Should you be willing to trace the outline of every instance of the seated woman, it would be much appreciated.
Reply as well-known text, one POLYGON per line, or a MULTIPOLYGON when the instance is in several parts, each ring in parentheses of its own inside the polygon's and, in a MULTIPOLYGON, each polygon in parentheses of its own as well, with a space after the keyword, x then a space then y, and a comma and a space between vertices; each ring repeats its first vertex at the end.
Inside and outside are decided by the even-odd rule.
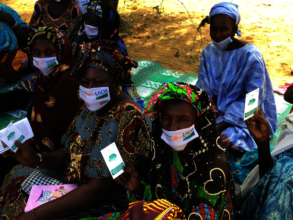
POLYGON ((200 68, 198 74, 198 79, 196 86, 206 91, 209 97, 214 103, 219 111, 220 115, 216 120, 218 129, 221 134, 221 139, 227 148, 242 151, 248 151, 253 148, 257 147, 253 138, 248 130, 244 120, 244 107, 246 94, 254 90, 259 88, 259 104, 269 122, 271 130, 270 134, 273 135, 277 128, 277 115, 272 86, 264 60, 259 50, 253 45, 247 42, 239 40, 234 37, 236 33, 239 37, 242 33, 238 29, 238 25, 240 21, 240 16, 237 5, 232 3, 223 2, 215 5, 211 10, 209 15, 210 23, 210 31, 211 39, 213 43, 206 46, 202 52, 200 68))
POLYGON ((35 4, 33 13, 29 24, 30 28, 34 31, 41 27, 46 26, 56 28, 64 34, 66 30, 70 27, 75 19, 79 13, 79 8, 75 4, 74 0, 38 0, 35 4))
POLYGON ((128 202, 126 190, 115 183, 101 154, 101 150, 105 148, 110 144, 115 142, 125 163, 131 163, 135 165, 142 164, 143 158, 148 157, 151 141, 149 126, 142 114, 142 109, 128 96, 119 88, 127 75, 132 73, 128 70, 136 63, 120 53, 115 53, 105 50, 93 51, 94 55, 88 58, 82 75, 80 79, 81 83, 79 95, 85 102, 80 111, 69 127, 63 138, 64 147, 54 152, 36 155, 28 143, 22 144, 16 143, 19 149, 16 153, 5 153, 4 157, 12 156, 26 167, 19 166, 14 168, 6 177, 0 191, 0 205, 3 209, 1 216, 11 220, 20 215, 19 220, 36 218, 41 219, 76 219, 89 216, 98 216, 115 211, 125 211, 128 207, 128 202), (66 183, 78 183, 79 187, 60 198, 38 207, 28 213, 22 214, 26 204, 26 196, 19 190, 20 185, 34 169, 38 165, 42 170, 52 177, 56 172, 49 170, 58 170, 65 171, 65 178, 58 178, 66 183), (96 93, 107 89, 108 100, 102 102, 96 98, 96 93))
POLYGON ((0 84, 4 83, 8 80, 13 80, 19 77, 21 72, 27 67, 28 57, 26 53, 21 50, 22 47, 26 47, 27 45, 26 41, 27 37, 28 27, 26 23, 21 19, 17 12, 8 6, 0 2, 0 84))
MULTIPOLYGON (((82 52, 79 46, 85 43, 89 43, 94 41, 107 40, 111 40, 110 44, 112 45, 113 51, 116 49, 123 53, 125 55, 127 55, 127 51, 123 41, 119 36, 119 30, 120 20, 118 12, 110 6, 105 3, 100 1, 96 2, 97 1, 92 2, 89 6, 89 12, 85 13, 85 6, 82 6, 78 3, 83 2, 87 9, 87 3, 90 2, 85 0, 83 1, 79 1, 77 4, 80 9, 85 15, 80 14, 75 20, 73 24, 69 27, 65 34, 72 43, 74 57, 78 57, 82 52), (86 32, 84 26, 85 24, 89 25, 86 32), (94 34, 88 30, 94 30, 94 34), (89 35, 90 37, 86 36, 89 35)), ((18 85, 18 89, 26 90, 28 91, 32 89, 34 85, 33 80, 23 81, 19 87, 18 85)), ((76 69, 72 73, 73 76, 77 78, 77 73, 80 71, 76 69)), ((80 62, 77 62, 77 67, 81 67, 80 62)), ((141 106, 143 107, 143 103, 141 106)))
POLYGON ((78 45, 83 43, 105 40, 111 41, 115 41, 115 49, 119 50, 123 54, 127 56, 128 54, 125 45, 123 41, 119 35, 120 17, 118 13, 112 6, 108 5, 105 1, 97 0, 92 2, 88 4, 87 11, 84 15, 80 15, 74 22, 71 27, 67 30, 66 35, 72 43, 73 47, 73 53, 76 58, 79 52, 78 45))
MULTIPOLYGON (((221 141, 217 129, 213 113, 211 104, 206 93, 202 90, 194 86, 183 83, 165 83, 158 88, 150 99, 146 109, 146 114, 150 114, 153 121, 152 128, 153 139, 155 143, 151 155, 152 161, 149 173, 146 177, 137 171, 130 163, 123 169, 126 171, 115 180, 129 191, 148 201, 157 200, 153 203, 161 204, 161 199, 166 199, 183 210, 186 219, 211 219, 208 216, 214 217, 212 219, 232 219, 237 209, 235 206, 235 192, 233 179, 227 159, 226 154, 226 150, 221 141), (148 184, 144 185, 140 180, 145 180, 148 184)), ((141 213, 148 219, 148 213, 142 210, 143 205, 140 203, 134 203, 127 212, 122 214, 121 219, 128 215, 130 219, 142 219, 141 216, 131 216, 135 213, 141 213)), ((181 213, 178 219, 184 219, 181 213)), ((158 215, 161 213, 157 210, 158 215)))
POLYGON ((60 140, 76 114, 80 106, 80 102, 78 96, 79 83, 75 79, 71 77, 71 73, 75 66, 75 62, 71 52, 71 46, 68 40, 61 32, 54 28, 50 27, 40 27, 28 37, 28 41, 31 51, 33 65, 37 70, 37 76, 34 83, 32 109, 30 123, 34 133, 34 144, 38 152, 45 152, 57 150, 62 147, 60 140))
MULTIPOLYGON (((32 57, 32 62, 37 71, 37 76, 26 88, 30 90, 31 83, 35 83, 35 87, 29 92, 21 90, 12 91, 8 93, 0 94, 0 107, 1 111, 19 109, 20 105, 26 105, 28 101, 32 98, 32 102, 31 117, 28 116, 34 135, 34 139, 30 141, 36 152, 48 152, 56 150, 62 147, 61 140, 62 136, 70 124, 80 107, 80 102, 78 96, 79 83, 71 76, 72 69, 75 67, 75 62, 71 52, 71 45, 67 38, 62 35, 58 30, 50 27, 42 27, 31 34, 28 39, 28 44, 30 48, 32 57), (10 97, 21 97, 21 102, 16 102, 10 97), (55 63, 50 67, 47 65, 51 62, 55 63)), ((0 183, 5 175, 12 167, 6 165, 7 161, 1 158, 0 163, 5 165, 0 174, 0 183)))

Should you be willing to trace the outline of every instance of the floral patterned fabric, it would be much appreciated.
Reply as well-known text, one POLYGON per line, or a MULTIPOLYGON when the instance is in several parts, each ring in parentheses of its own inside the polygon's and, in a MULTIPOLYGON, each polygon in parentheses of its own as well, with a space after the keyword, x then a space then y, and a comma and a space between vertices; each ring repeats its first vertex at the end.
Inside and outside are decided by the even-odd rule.
MULTIPOLYGON (((130 162, 139 167, 143 160, 148 156, 151 143, 149 125, 150 120, 147 117, 141 116, 142 110, 136 103, 131 100, 126 100, 115 107, 102 117, 98 117, 95 112, 89 111, 85 105, 81 107, 80 111, 70 126, 63 139, 68 166, 65 174, 47 170, 40 170, 44 173, 65 183, 79 183, 79 185, 88 183, 91 178, 96 178, 100 179, 110 177, 111 175, 102 156, 100 151, 112 143, 115 142, 120 152, 124 162, 130 162)), ((7 220, 16 219, 23 211, 26 205, 27 197, 20 189, 21 184, 35 169, 24 167, 18 165, 6 176, 3 184, 0 190, 0 219, 7 220)), ((63 219, 79 219, 92 216, 100 216, 104 215, 117 216, 121 212, 127 210, 129 202, 126 190, 122 187, 117 186, 108 197, 90 209, 63 219)))
POLYGON ((243 219, 257 220, 261 219, 272 220, 282 220, 293 219, 293 201, 292 197, 293 193, 292 187, 293 183, 293 159, 286 156, 278 160, 274 159, 274 166, 268 171, 266 175, 261 178, 257 185, 252 188, 242 199, 241 213, 243 219))
POLYGON ((148 123, 141 117, 142 110, 134 101, 130 100, 122 103, 112 109, 108 114, 103 117, 98 117, 95 112, 89 111, 85 105, 81 109, 80 113, 68 129, 62 141, 66 148, 67 159, 69 163, 66 174, 66 178, 71 182, 77 182, 81 184, 86 183, 92 178, 96 178, 101 179, 111 177, 110 173, 100 151, 112 143, 115 142, 125 163, 129 162, 133 164, 139 164, 141 158, 146 158, 149 152, 151 141, 148 123))

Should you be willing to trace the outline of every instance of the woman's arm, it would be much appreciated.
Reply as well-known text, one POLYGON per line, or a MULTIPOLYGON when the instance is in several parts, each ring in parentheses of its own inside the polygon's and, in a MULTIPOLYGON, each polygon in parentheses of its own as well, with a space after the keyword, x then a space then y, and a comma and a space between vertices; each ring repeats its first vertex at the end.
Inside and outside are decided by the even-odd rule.
MULTIPOLYGON (((35 219, 44 220, 60 219, 61 218, 70 216, 75 214, 79 212, 90 208, 96 203, 100 201, 108 195, 117 185, 112 178, 107 178, 105 179, 91 179, 88 184, 85 184, 72 191, 60 198, 52 201, 36 208, 34 211, 36 217, 35 219)), ((32 210, 19 218, 19 220, 23 220, 34 219, 33 215, 32 210)))
POLYGON ((227 129, 229 127, 234 126, 229 123, 224 121, 223 121, 217 124, 217 128, 219 132, 220 135, 225 129, 227 129))
POLYGON ((115 179, 116 183, 120 184, 122 186, 127 190, 132 193, 136 195, 140 198, 143 198, 145 190, 145 186, 146 185, 142 184, 141 179, 138 173, 135 169, 133 165, 129 163, 128 162, 124 168, 123 167, 124 173, 119 176, 115 179))
MULTIPOLYGON (((27 45, 27 35, 25 31, 18 25, 12 29, 18 40, 18 43, 19 47, 26 47, 27 45)), ((0 20, 1 22, 5 22, 11 27, 13 27, 14 26, 16 22, 12 15, 4 11, 0 11, 0 20)))
POLYGON ((13 158, 23 165, 28 167, 35 168, 38 166, 42 169, 61 170, 65 169, 66 168, 66 164, 64 148, 62 148, 53 152, 40 154, 41 158, 38 154, 34 152, 33 148, 29 145, 29 141, 27 141, 23 144, 20 143, 16 141, 15 143, 18 148, 18 149, 15 153, 11 151, 7 151, 1 154, 5 158, 11 157, 13 158), (42 162, 41 160, 42 157, 42 162))
POLYGON ((254 139, 258 147, 258 153, 259 159, 258 157, 259 169, 259 174, 260 178, 264 176, 267 172, 273 165, 273 161, 272 157, 270 153, 270 143, 269 145, 270 128, 269 124, 264 115, 261 109, 257 110, 254 115, 251 119, 245 121, 248 129, 254 137, 254 139))

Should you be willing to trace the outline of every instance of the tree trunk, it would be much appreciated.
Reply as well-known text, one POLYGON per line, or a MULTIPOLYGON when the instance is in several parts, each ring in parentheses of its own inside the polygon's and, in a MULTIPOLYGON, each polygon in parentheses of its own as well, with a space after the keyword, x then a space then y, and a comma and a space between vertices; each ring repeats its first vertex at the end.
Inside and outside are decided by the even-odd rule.
POLYGON ((118 1, 120 0, 105 0, 105 2, 106 2, 116 9, 117 11, 118 5, 118 1))

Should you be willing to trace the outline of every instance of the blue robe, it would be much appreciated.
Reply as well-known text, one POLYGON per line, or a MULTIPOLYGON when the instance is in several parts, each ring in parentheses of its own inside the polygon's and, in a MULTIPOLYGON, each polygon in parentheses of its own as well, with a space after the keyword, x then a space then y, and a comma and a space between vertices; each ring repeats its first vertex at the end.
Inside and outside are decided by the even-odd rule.
POLYGON ((230 51, 223 51, 217 48, 213 44, 209 44, 202 52, 200 66, 198 76, 197 86, 207 92, 208 96, 214 101, 221 115, 217 119, 217 123, 224 121, 233 125, 223 131, 223 132, 234 145, 237 150, 248 151, 257 146, 244 121, 244 114, 245 98, 246 94, 258 88, 260 89, 259 100, 259 105, 263 111, 266 118, 269 122, 271 129, 271 137, 277 129, 277 116, 273 90, 272 86, 266 66, 260 51, 253 44, 248 44, 241 48, 230 51))
MULTIPOLYGON (((18 49, 18 41, 16 36, 13 31, 10 27, 6 22, 0 22, 0 51, 10 50, 14 50, 18 49)), ((2 3, 0 3, 0 11, 4 11, 7 13, 11 14, 14 19, 18 24, 19 26, 28 28, 27 24, 21 19, 17 12, 8 6, 2 3)))

